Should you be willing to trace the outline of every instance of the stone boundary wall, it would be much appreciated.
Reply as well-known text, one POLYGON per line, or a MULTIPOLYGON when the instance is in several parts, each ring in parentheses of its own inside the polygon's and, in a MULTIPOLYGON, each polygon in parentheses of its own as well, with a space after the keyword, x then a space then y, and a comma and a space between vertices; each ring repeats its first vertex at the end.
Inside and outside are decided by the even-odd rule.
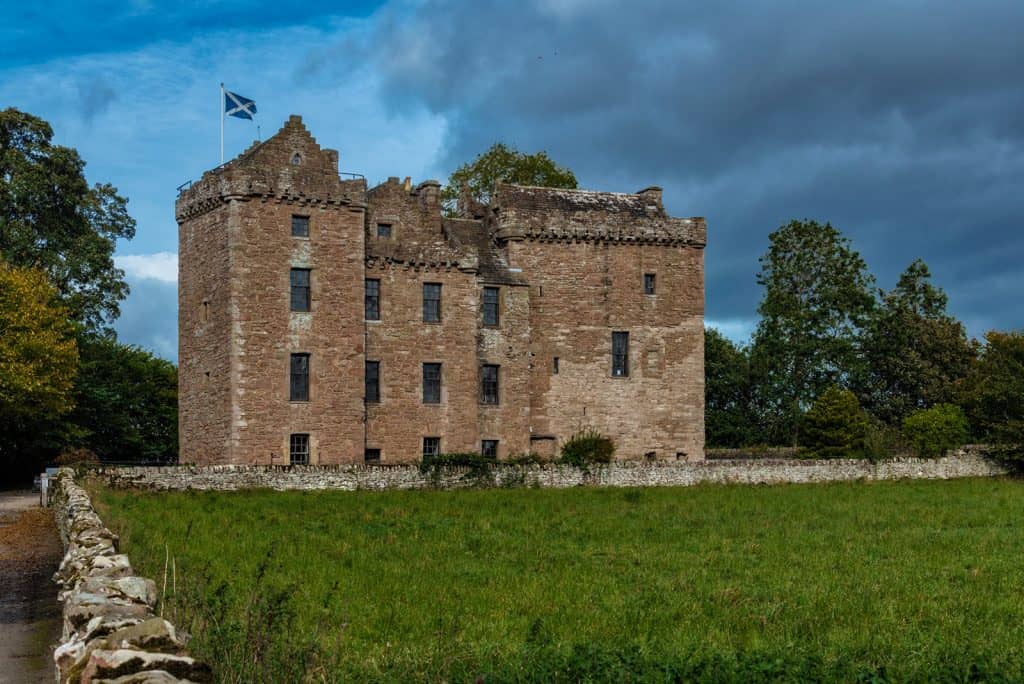
POLYGON ((185 649, 186 637, 176 631, 173 625, 154 614, 153 609, 157 601, 157 587, 153 580, 137 576, 126 555, 118 553, 116 536, 102 523, 84 489, 74 482, 74 471, 62 467, 50 482, 50 501, 66 552, 54 579, 61 587, 58 597, 63 604, 63 629, 61 642, 54 652, 57 682, 102 682, 125 684, 159 684, 175 682, 211 682, 212 676, 209 666, 189 657, 185 649))
POLYGON ((225 491, 249 489, 296 490, 321 490, 452 489, 483 486, 564 488, 579 486, 688 486, 707 483, 778 484, 864 480, 941 479, 1006 475, 1009 471, 996 461, 986 457, 983 447, 967 447, 937 459, 897 458, 875 462, 860 459, 810 460, 791 459, 713 460, 698 462, 617 462, 585 470, 557 464, 509 465, 498 463, 487 472, 461 467, 442 467, 423 471, 416 465, 377 465, 283 466, 243 465, 100 468, 92 474, 112 487, 163 490, 210 490, 225 491))

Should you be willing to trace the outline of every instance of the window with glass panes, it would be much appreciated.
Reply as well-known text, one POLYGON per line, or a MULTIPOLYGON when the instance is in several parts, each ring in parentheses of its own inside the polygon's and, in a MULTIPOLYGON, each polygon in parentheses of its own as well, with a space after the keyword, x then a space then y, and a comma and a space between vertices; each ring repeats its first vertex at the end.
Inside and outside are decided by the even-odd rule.
POLYGON ((497 327, 499 324, 499 288, 495 287, 485 287, 483 290, 483 325, 497 327))
POLYGON ((623 377, 628 376, 629 372, 628 358, 629 332, 612 332, 612 375, 618 377, 623 377))
POLYGON ((365 279, 365 318, 368 320, 380 320, 380 279, 365 279))
POLYGON ((481 372, 481 403, 486 404, 499 404, 499 373, 500 365, 482 365, 481 372))
POLYGON ((441 318, 441 284, 433 283, 425 283, 423 286, 423 320, 426 322, 440 322, 441 318))
POLYGON ((309 354, 301 353, 296 354, 291 354, 290 361, 290 401, 309 401, 309 354))
POLYGON ((310 269, 294 268, 290 270, 290 306, 292 311, 301 312, 310 312, 311 304, 310 269))
POLYGON ((290 437, 290 464, 295 465, 305 465, 309 463, 310 455, 309 434, 292 434, 290 437))
POLYGON ((423 437, 423 457, 432 457, 440 454, 440 445, 441 441, 440 437, 423 437))
POLYGON ((309 237, 309 217, 305 216, 293 215, 291 219, 291 235, 294 237, 309 237))
POLYGON ((369 403, 376 403, 380 401, 380 361, 365 361, 365 401, 369 403))
POLYGON ((423 403, 434 404, 440 403, 441 399, 441 363, 424 363, 422 369, 423 403))
POLYGON ((497 458, 498 440, 482 440, 481 447, 481 453, 484 457, 491 458, 497 458))

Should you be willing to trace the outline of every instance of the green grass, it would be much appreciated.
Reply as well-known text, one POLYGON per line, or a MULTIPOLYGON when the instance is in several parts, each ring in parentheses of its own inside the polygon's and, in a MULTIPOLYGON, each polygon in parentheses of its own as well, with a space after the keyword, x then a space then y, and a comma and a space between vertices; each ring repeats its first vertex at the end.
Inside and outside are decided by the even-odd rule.
POLYGON ((1024 681, 1024 482, 989 479, 763 487, 725 486, 650 489, 480 490, 447 492, 193 493, 144 494, 100 489, 96 494, 105 519, 120 536, 137 569, 162 585, 167 553, 174 558, 177 592, 170 574, 164 611, 194 635, 192 651, 210 660, 224 681, 364 680, 535 681, 804 681, 1024 681))

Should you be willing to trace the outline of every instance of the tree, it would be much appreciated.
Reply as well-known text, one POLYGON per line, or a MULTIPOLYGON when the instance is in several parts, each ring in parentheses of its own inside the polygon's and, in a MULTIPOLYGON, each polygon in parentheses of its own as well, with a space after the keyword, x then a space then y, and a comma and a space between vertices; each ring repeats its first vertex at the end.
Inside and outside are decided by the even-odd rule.
POLYGON ((16 268, 0 260, 0 435, 0 468, 30 471, 37 466, 37 452, 32 448, 44 426, 54 417, 68 413, 73 407, 73 387, 78 361, 78 356, 73 324, 69 321, 65 307, 59 303, 56 292, 42 271, 16 268))
POLYGON ((75 445, 89 449, 103 461, 168 463, 177 461, 178 445, 177 420, 177 369, 174 364, 137 347, 122 344, 107 338, 92 338, 81 343, 81 368, 75 387, 76 408, 67 418, 68 426, 66 431, 75 445))
POLYGON ((1024 458, 1024 331, 1005 333, 991 330, 985 336, 985 344, 976 363, 963 383, 961 399, 970 421, 975 438, 1000 446, 1002 451, 1019 459, 1024 458))
POLYGON ((802 419, 805 435, 805 445, 817 456, 827 458, 850 457, 863 455, 868 425, 867 418, 852 391, 842 389, 833 384, 817 399, 802 419))
POLYGON ((905 438, 919 456, 926 457, 939 457, 949 450, 961 446, 968 438, 968 422, 960 407, 949 404, 940 404, 913 412, 903 420, 902 431, 905 438))
POLYGON ((965 377, 976 355, 975 347, 968 339, 963 325, 946 312, 947 297, 941 289, 931 284, 929 268, 922 260, 915 260, 901 276, 895 288, 889 292, 880 291, 880 304, 872 314, 863 332, 864 375, 854 380, 857 392, 866 408, 874 415, 890 425, 897 425, 914 411, 954 401, 958 381, 965 377))
POLYGON ((447 185, 442 190, 442 199, 448 216, 470 213, 467 204, 486 205, 490 199, 490 194, 496 182, 505 182, 513 184, 572 189, 577 187, 577 179, 571 170, 560 166, 543 152, 532 154, 523 153, 502 143, 496 143, 487 151, 480 155, 471 163, 462 165, 451 174, 447 185))
POLYGON ((84 163, 74 149, 51 144, 53 132, 48 122, 10 107, 0 113, 0 255, 12 265, 43 270, 56 288, 72 319, 94 332, 109 332, 109 323, 119 314, 119 302, 129 293, 123 272, 113 266, 113 253, 117 238, 132 239, 136 224, 127 212, 127 201, 109 184, 88 185, 83 174, 84 163))
POLYGON ((711 447, 741 447, 759 441, 756 419, 752 411, 749 356, 746 348, 735 344, 714 328, 705 328, 704 338, 705 362, 705 441, 711 447))
POLYGON ((814 221, 793 221, 771 233, 769 251, 760 259, 761 267, 757 282, 766 289, 758 310, 762 317, 754 336, 751 361, 762 409, 775 434, 788 436, 794 447, 799 441, 799 416, 812 400, 832 384, 845 384, 859 371, 858 335, 873 307, 872 287, 874 282, 863 260, 841 233, 829 224, 822 225, 814 221))

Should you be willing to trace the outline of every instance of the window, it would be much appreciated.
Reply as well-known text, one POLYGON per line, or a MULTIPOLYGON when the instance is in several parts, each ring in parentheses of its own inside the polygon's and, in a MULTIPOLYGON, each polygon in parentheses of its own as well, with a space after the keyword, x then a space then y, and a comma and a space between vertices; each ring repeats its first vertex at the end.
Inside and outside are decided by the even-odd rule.
POLYGON ((441 284, 431 283, 425 283, 423 286, 423 320, 426 322, 440 322, 441 318, 441 284))
POLYGON ((365 279, 365 318, 368 320, 380 320, 380 281, 377 279, 365 279))
POLYGON ((310 269, 294 268, 290 272, 290 286, 291 290, 290 301, 291 311, 302 312, 306 312, 310 311, 311 300, 310 279, 310 269))
POLYGON ((438 404, 441 400, 441 363, 423 363, 423 403, 428 404, 438 404))
POLYGON ((553 357, 552 364, 552 374, 559 374, 560 361, 559 357, 553 357))
POLYGON ((365 361, 365 401, 368 403, 376 403, 380 401, 380 387, 379 383, 380 361, 365 361))
POLYGON ((497 327, 499 324, 499 288, 495 287, 483 287, 483 325, 497 327))
POLYGON ((392 239, 392 224, 388 223, 377 223, 377 237, 381 239, 392 239))
POLYGON ((440 453, 440 437, 423 437, 423 458, 438 456, 440 453))
POLYGON ((481 375, 481 403, 486 404, 499 404, 499 365, 483 365, 481 375))
POLYGON ((309 237, 309 216, 303 216, 293 215, 291 223, 291 233, 293 237, 309 237))
POLYGON ((644 295, 654 295, 655 291, 656 275, 652 273, 645 273, 643 278, 644 290, 644 295))
POLYGON ((309 434, 292 434, 290 437, 290 464, 295 465, 308 465, 310 454, 309 434))
POLYGON ((290 371, 290 401, 309 401, 309 354, 300 353, 298 354, 291 354, 290 371))
POLYGON ((612 375, 616 377, 623 377, 628 376, 629 372, 628 363, 628 346, 629 332, 612 332, 612 375))
POLYGON ((381 450, 378 448, 370 449, 372 448, 368 448, 364 450, 364 463, 380 463, 381 459, 381 450))
POLYGON ((296 166, 301 165, 302 158, 300 154, 297 152, 293 154, 291 160, 291 164, 296 166))
POLYGON ((481 455, 487 458, 497 458, 498 440, 482 440, 481 447, 481 455))

